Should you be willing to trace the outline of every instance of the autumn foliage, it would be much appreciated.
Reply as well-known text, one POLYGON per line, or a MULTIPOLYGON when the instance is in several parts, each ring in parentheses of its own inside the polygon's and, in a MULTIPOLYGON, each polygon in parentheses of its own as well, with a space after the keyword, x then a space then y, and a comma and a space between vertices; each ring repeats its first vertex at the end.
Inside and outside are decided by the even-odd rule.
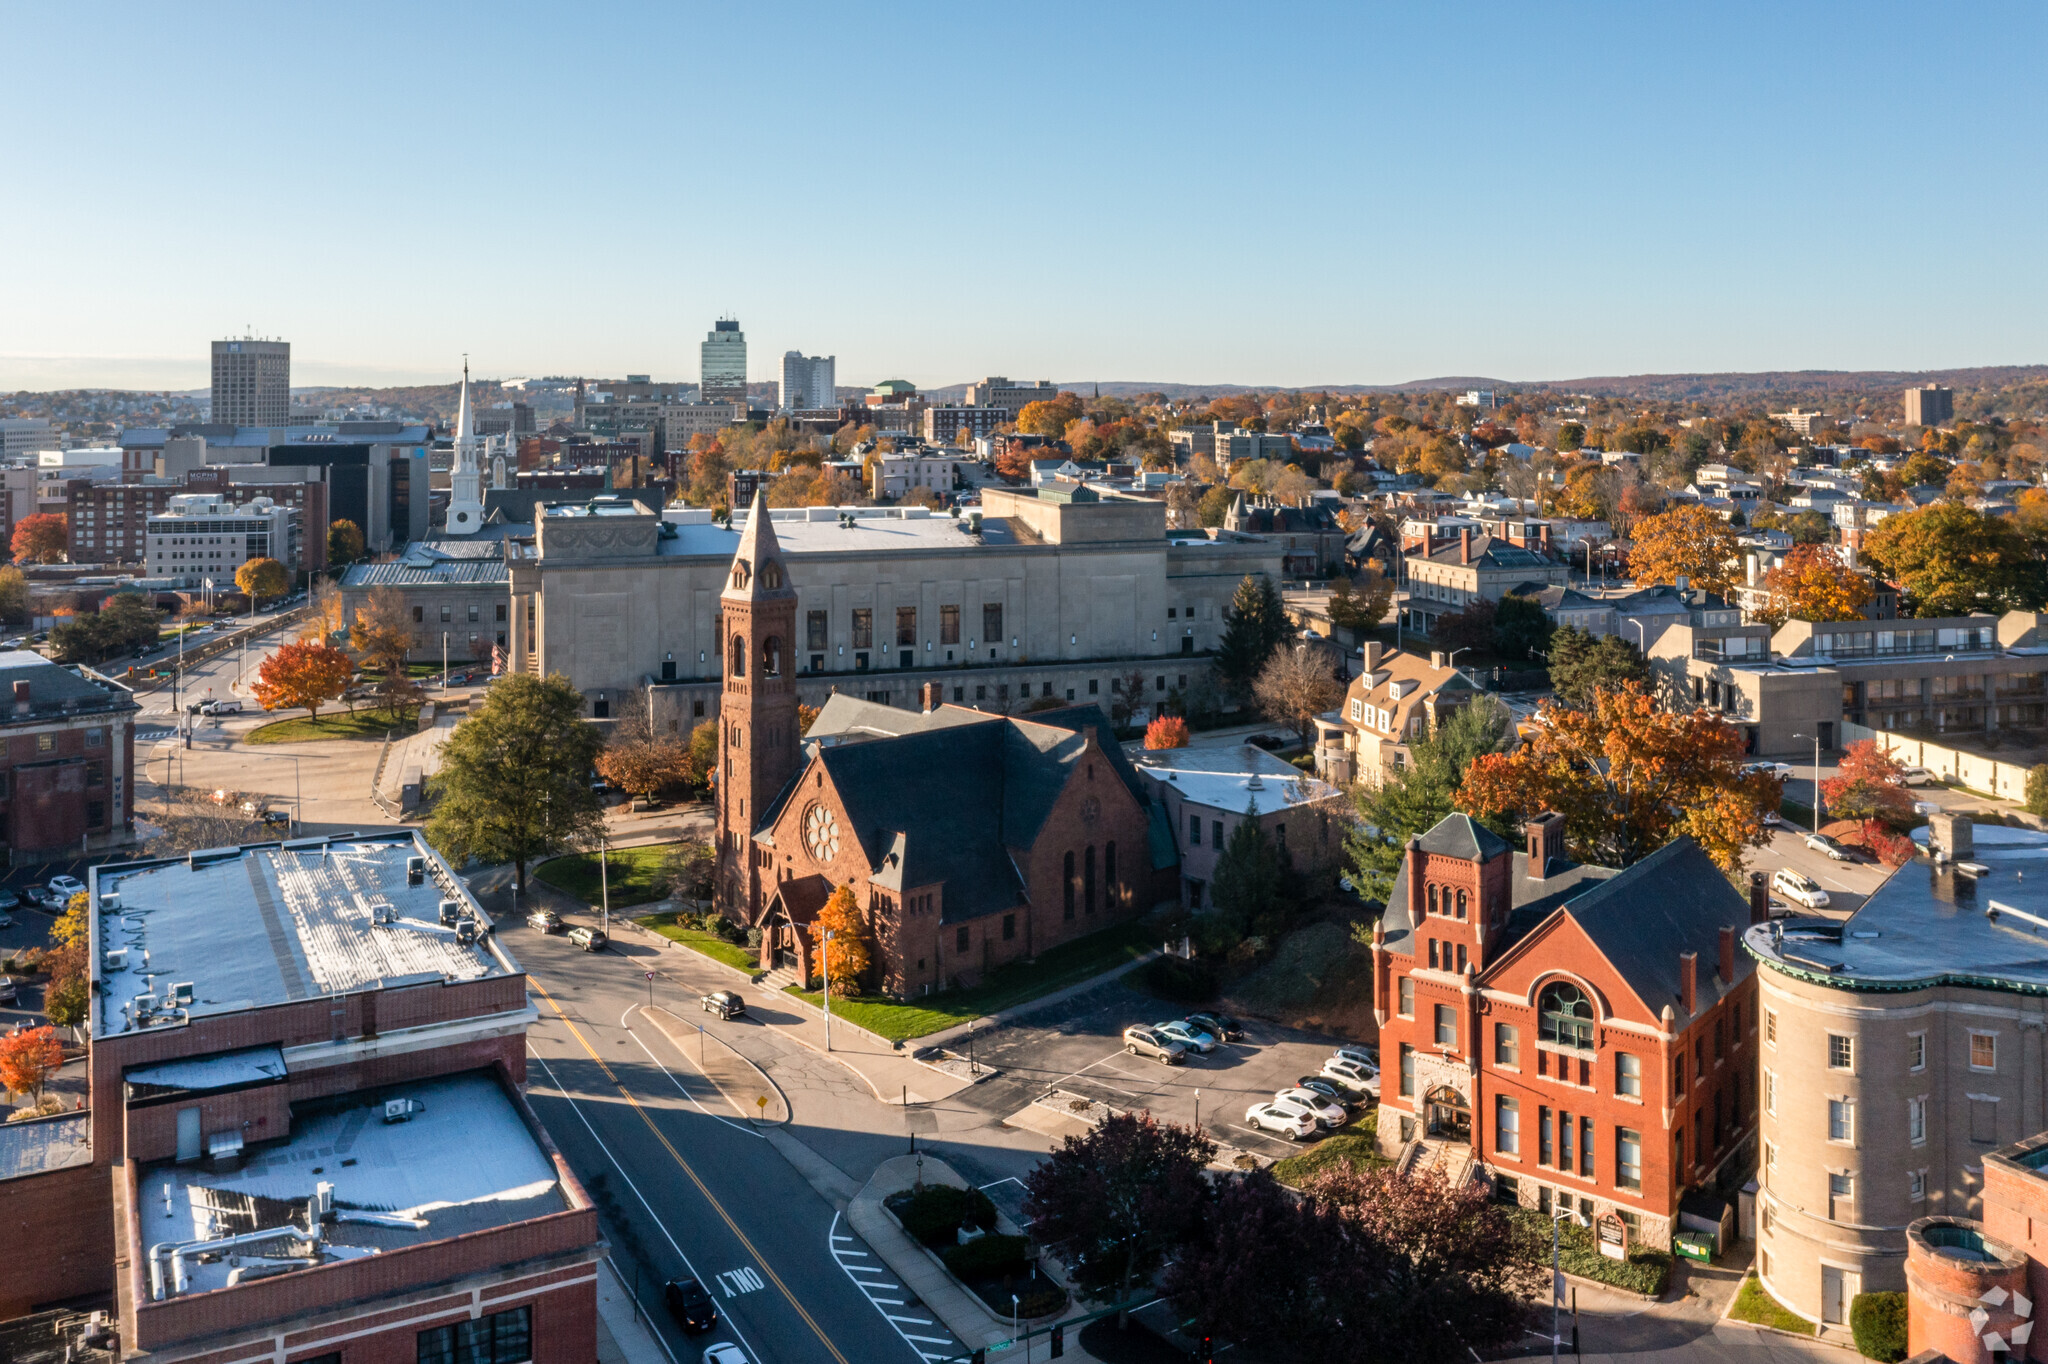
POLYGON ((290 575, 283 565, 273 558, 258 557, 247 560, 236 570, 235 581, 239 590, 256 600, 280 596, 290 588, 290 575))
POLYGON ((1864 820, 1880 820, 1899 826, 1911 819, 1912 796, 1903 782, 1903 766, 1871 740, 1859 740, 1847 746, 1837 767, 1837 775, 1819 783, 1826 810, 1834 817, 1864 820))
POLYGON ((596 757, 595 768, 607 782, 641 799, 649 799, 665 787, 688 781, 690 756, 685 744, 672 736, 640 733, 627 736, 610 744, 596 757))
POLYGON ((847 998, 856 994, 861 980, 869 968, 871 955, 867 926, 850 887, 842 885, 835 889, 809 928, 814 947, 820 954, 832 994, 847 998), (834 934, 828 954, 825 949, 825 934, 828 930, 834 934))
POLYGON ((319 707, 343 696, 354 674, 354 665, 345 651, 325 643, 303 641, 281 645, 260 667, 254 689, 257 700, 267 709, 305 707, 316 718, 319 707))
POLYGON ((12 555, 19 563, 52 563, 64 560, 67 547, 67 517, 61 513, 35 513, 25 517, 15 524, 10 543, 12 555))
POLYGON ((1641 584, 1673 584, 1679 576, 1687 577, 1689 585, 1726 597, 1736 585, 1740 542, 1731 525, 1714 511, 1699 505, 1683 505, 1658 515, 1644 517, 1634 528, 1634 539, 1629 558, 1631 572, 1641 584))
POLYGON ((1867 576, 1846 564, 1834 548, 1825 545, 1803 544, 1794 547, 1779 565, 1768 571, 1763 579, 1770 598, 1757 617, 1774 627, 1792 619, 1813 622, 1860 620, 1874 592, 1867 576))
POLYGON ((1186 747, 1191 742, 1186 720, 1178 716, 1165 715, 1154 719, 1148 724, 1145 735, 1144 745, 1147 750, 1156 750, 1186 747))
POLYGON ((1708 712, 1664 712, 1640 685, 1596 690, 1583 711, 1544 702, 1529 739, 1513 753, 1481 755, 1468 768, 1456 804, 1474 816, 1530 816, 1551 810, 1565 817, 1567 846, 1577 860, 1625 868, 1682 834, 1691 836, 1727 871, 1741 867, 1744 847, 1765 845, 1768 835, 1761 816, 1781 803, 1781 782, 1764 771, 1744 774, 1743 740, 1736 729, 1708 712))
POLYGON ((48 1076, 61 1066, 63 1061, 62 1048, 52 1027, 44 1026, 0 1037, 0 1082, 10 1093, 26 1095, 39 1100, 48 1076))

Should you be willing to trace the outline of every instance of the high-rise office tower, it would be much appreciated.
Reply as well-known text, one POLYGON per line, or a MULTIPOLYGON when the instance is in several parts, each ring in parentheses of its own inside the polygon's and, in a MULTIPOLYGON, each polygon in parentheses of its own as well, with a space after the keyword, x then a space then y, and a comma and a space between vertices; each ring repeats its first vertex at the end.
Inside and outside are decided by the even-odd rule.
POLYGON ((1953 389, 1928 383, 1928 385, 1905 389, 1903 396, 1905 424, 1927 427, 1938 427, 1954 422, 1953 389))
POLYGON ((835 388, 836 356, 806 357, 800 351, 785 352, 781 383, 781 401, 784 408, 791 410, 812 410, 836 407, 835 388))
POLYGON ((245 338, 212 342, 212 423, 238 426, 281 427, 289 423, 290 342, 245 338))
POLYGON ((719 319, 701 347, 700 400, 706 402, 745 402, 747 377, 746 342, 738 320, 719 319))

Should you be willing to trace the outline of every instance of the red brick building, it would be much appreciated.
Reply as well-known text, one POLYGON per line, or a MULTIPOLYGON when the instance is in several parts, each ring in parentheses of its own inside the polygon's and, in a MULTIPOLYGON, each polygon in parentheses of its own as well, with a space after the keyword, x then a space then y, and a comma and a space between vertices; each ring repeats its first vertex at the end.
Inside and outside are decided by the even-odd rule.
POLYGON ((65 1213, 36 1227, 39 1251, 10 1272, 0 1311, 108 1295, 124 1360, 310 1360, 362 1364, 395 1360, 583 1364, 595 1355, 596 1264, 603 1248, 592 1204, 524 1100, 525 1032, 534 1015, 523 975, 462 883, 412 830, 195 853, 187 858, 101 865, 92 871, 90 1112, 56 1119, 26 1155, 40 1167, 0 1186, 6 1219, 67 1197, 65 1213), (58 1122, 80 1125, 68 1150, 58 1122))
POLYGON ((1683 837, 1624 871, 1579 865, 1565 858, 1560 816, 1530 820, 1527 850, 1519 850, 1460 813, 1410 842, 1373 944, 1375 1014, 1381 1025, 1382 1085, 1379 1139, 1387 1154, 1413 1161, 1442 1155, 1458 1169, 1478 1171, 1506 1198, 1547 1210, 1562 1204, 1588 1219, 1613 1212, 1654 1245, 1667 1243, 1686 1190, 1711 1184, 1754 1143, 1757 1012, 1753 961, 1736 950, 1736 936, 1763 909, 1760 886, 1746 902, 1698 846, 1683 837))
POLYGON ((134 779, 133 727, 139 708, 126 687, 89 669, 62 667, 33 652, 0 652, 0 687, 5 687, 5 709, 0 711, 0 833, 9 861, 76 854, 126 843, 132 838, 134 779))
POLYGON ((792 654, 796 597, 780 562, 773 525, 757 495, 722 596, 722 633, 727 640, 717 798, 717 907, 731 919, 763 926, 762 965, 791 965, 807 978, 815 970, 807 928, 835 886, 851 887, 877 945, 872 984, 893 995, 911 996, 978 982, 989 970, 1140 914, 1177 894, 1177 855, 1165 815, 1117 743, 1107 718, 1094 706, 1065 707, 1016 718, 937 704, 937 686, 927 686, 924 711, 912 712, 834 695, 806 735, 799 735, 792 654))
POLYGON ((2048 1133, 2042 1133, 1983 1156, 1982 1220, 1944 1216, 1921 1218, 1908 1226, 1906 1266, 1909 1355, 1929 1361, 1944 1358, 1963 1364, 2048 1358, 2048 1337, 2036 1339, 2035 1326, 2048 1285, 2048 1148, 2048 1133))

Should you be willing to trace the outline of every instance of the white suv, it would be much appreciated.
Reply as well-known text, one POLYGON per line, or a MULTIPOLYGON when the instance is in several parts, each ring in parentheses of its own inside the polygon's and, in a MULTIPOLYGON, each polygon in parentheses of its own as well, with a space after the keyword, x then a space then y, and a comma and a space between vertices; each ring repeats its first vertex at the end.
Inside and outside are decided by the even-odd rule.
POLYGON ((1810 909, 1824 908, 1830 904, 1829 894, 1810 878, 1792 868, 1781 868, 1772 876, 1771 887, 1774 892, 1795 903, 1810 909))
POLYGON ((1297 1104, 1277 1102, 1253 1104, 1247 1111, 1245 1121, 1254 1130, 1275 1132, 1297 1142, 1314 1135, 1317 1128, 1316 1120, 1304 1109, 1297 1104))

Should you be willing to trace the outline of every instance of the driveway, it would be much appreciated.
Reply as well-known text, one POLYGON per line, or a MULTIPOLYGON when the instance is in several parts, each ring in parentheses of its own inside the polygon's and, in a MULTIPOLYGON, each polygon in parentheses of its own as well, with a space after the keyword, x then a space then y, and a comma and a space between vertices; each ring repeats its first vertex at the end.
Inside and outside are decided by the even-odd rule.
POLYGON ((1244 1126, 1245 1108, 1319 1070, 1337 1043, 1335 1038, 1257 1021, 1247 1022, 1244 1038, 1174 1067, 1125 1053, 1120 1034, 1130 1024, 1163 1022, 1189 1011, 1112 983, 974 1037, 955 1039, 950 1048, 1001 1069, 1002 1075, 962 1093, 955 1099, 997 1116, 1018 1111, 1052 1088, 1077 1094, 1122 1111, 1149 1110, 1162 1120, 1190 1125, 1198 1119, 1213 1139, 1269 1159, 1299 1153, 1300 1145, 1244 1126))

